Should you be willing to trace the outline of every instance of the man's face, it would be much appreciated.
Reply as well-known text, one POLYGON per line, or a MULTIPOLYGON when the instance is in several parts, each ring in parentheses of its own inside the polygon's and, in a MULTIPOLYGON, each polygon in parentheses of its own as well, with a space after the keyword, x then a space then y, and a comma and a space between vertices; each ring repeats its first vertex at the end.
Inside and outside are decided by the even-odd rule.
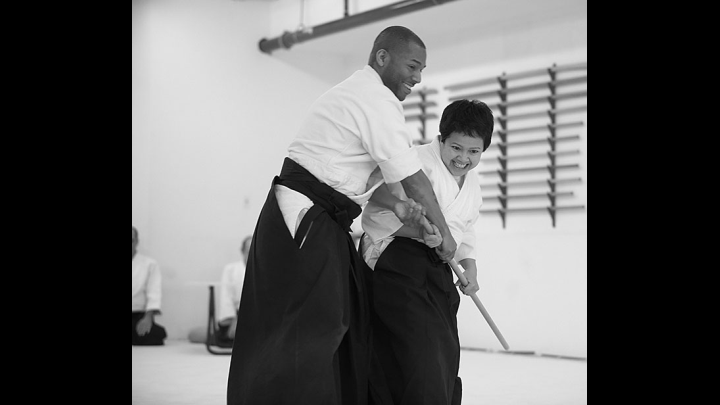
POLYGON ((381 66, 379 74, 383 82, 395 95, 402 102, 410 93, 412 87, 416 84, 421 82, 421 73, 426 65, 426 50, 421 47, 417 44, 411 42, 407 48, 391 53, 387 53, 384 66, 381 66))

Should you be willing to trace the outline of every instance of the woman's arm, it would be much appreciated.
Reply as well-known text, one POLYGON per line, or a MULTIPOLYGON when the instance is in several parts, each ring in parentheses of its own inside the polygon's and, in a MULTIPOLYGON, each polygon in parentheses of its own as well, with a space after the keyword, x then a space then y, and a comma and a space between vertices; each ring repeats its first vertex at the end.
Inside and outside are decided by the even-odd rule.
MULTIPOLYGON (((461 288, 461 291, 466 295, 470 295, 478 291, 479 291, 479 287, 477 277, 477 270, 476 263, 475 259, 467 258, 460 261, 459 263, 465 270, 463 273, 468 281, 468 285, 461 288)), ((460 280, 455 284, 460 287, 460 280)))

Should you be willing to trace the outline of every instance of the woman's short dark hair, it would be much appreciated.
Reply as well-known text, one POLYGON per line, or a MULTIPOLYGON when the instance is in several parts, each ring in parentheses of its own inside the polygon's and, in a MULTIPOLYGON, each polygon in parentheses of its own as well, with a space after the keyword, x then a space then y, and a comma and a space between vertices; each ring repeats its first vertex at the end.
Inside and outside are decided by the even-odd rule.
POLYGON ((444 109, 440 122, 440 139, 443 143, 453 132, 459 132, 468 136, 479 137, 483 140, 483 152, 487 149, 491 143, 494 126, 494 117, 490 108, 483 102, 476 100, 459 99, 453 102, 444 109))

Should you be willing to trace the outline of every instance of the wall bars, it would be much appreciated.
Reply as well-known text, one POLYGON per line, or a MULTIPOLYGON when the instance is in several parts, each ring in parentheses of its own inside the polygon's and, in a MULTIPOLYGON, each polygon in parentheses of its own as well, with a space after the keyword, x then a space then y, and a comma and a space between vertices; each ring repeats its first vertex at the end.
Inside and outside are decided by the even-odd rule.
MULTIPOLYGON (((492 144, 484 154, 476 170, 481 178, 484 202, 481 214, 499 215, 504 229, 510 213, 548 212, 554 228, 560 211, 585 209, 584 204, 578 204, 572 185, 584 181, 580 175, 581 147, 583 140, 580 136, 587 110, 587 62, 559 66, 555 64, 549 67, 508 74, 444 86, 448 103, 458 99, 476 99, 487 103, 493 111, 496 121, 492 144)), ((427 121, 432 119, 436 122, 445 105, 429 99, 437 96, 438 90, 424 88, 412 99, 404 103, 406 122, 419 121, 419 138, 416 143, 428 143, 437 133, 437 128, 426 128, 427 121)))

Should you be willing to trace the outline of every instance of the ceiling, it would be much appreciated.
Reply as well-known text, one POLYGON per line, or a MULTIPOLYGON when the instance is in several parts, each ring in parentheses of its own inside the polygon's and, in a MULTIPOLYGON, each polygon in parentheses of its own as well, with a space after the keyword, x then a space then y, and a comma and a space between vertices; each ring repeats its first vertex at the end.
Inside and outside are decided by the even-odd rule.
MULTIPOLYGON (((464 41, 476 40, 478 37, 498 35, 531 24, 547 24, 580 15, 587 16, 587 0, 457 0, 401 15, 295 44, 289 49, 280 49, 273 51, 273 55, 296 52, 321 53, 339 56, 353 60, 365 60, 369 53, 372 41, 381 30, 390 25, 404 25, 414 30, 423 40, 429 48, 452 46, 464 41)), ((279 32, 270 34, 266 39, 272 39, 283 34, 279 32)), ((292 31, 297 27, 287 27, 287 31, 292 31)))

